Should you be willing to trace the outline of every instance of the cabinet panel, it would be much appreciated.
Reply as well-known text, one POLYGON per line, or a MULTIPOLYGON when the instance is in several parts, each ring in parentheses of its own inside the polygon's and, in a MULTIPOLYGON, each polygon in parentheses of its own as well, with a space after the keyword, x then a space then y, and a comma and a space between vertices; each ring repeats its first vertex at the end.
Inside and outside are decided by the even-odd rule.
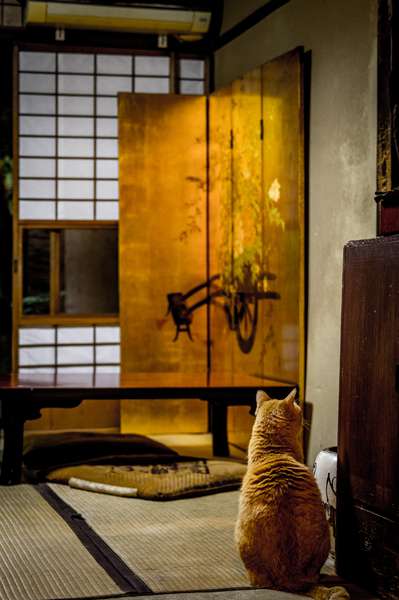
POLYGON ((399 519, 399 407, 397 369, 399 361, 399 236, 348 243, 345 248, 344 254, 339 425, 339 452, 337 534, 337 562, 340 572, 348 577, 354 577, 362 581, 367 577, 370 587, 388 592, 394 583, 390 575, 377 567, 384 555, 387 562, 399 564, 399 546, 396 532, 386 524, 392 522, 397 530, 399 519))

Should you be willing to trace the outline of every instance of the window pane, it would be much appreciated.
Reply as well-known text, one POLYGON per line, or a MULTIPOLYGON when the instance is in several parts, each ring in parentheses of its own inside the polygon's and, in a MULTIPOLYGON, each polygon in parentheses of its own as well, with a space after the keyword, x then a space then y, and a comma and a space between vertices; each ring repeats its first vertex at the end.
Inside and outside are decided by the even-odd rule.
POLYGON ((97 55, 97 72, 101 74, 105 74, 116 75, 122 74, 131 75, 132 71, 132 56, 104 55, 97 55))
POLYGON ((85 220, 92 220, 94 217, 94 207, 92 202, 58 201, 58 219, 72 220, 76 219, 85 220))
POLYGON ((19 162, 19 173, 21 177, 55 177, 55 159, 46 159, 42 158, 30 159, 21 158, 19 162))
POLYGON ((118 365, 103 365, 99 365, 97 366, 96 367, 96 373, 100 374, 113 373, 120 373, 120 366, 118 365))
POLYGON ((170 61, 169 57, 151 56, 135 56, 135 75, 162 75, 167 76, 169 75, 170 61))
POLYGON ((23 312, 25 315, 34 314, 48 314, 50 306, 50 233, 48 230, 32 229, 25 229, 23 236, 23 312))
POLYGON ((142 93, 169 93, 169 79, 157 78, 151 78, 135 77, 135 92, 142 93))
POLYGON ((100 346, 101 345, 96 347, 96 363, 103 364, 118 364, 120 361, 120 349, 119 345, 100 346))
POLYGON ((118 179, 118 160, 96 160, 96 174, 98 179, 109 179, 113 178, 118 179))
POLYGON ((70 367, 66 366, 58 366, 57 369, 57 374, 66 374, 64 375, 73 374, 93 374, 94 372, 94 367, 92 366, 74 366, 70 367))
POLYGON ((179 86, 180 84, 180 94, 186 94, 199 95, 204 94, 204 81, 185 80, 181 80, 179 86))
POLYGON ((19 66, 20 70, 35 71, 55 71, 55 53, 35 52, 27 52, 21 51, 19 54, 19 66))
POLYGON ((118 199, 119 189, 118 181, 98 181, 97 186, 96 195, 97 199, 110 200, 118 199))
POLYGON ((4 19, 3 24, 6 26, 20 27, 22 24, 22 10, 20 6, 4 6, 4 19))
POLYGON ((35 348, 19 348, 19 366, 42 365, 50 365, 54 364, 55 355, 55 351, 54 347, 39 347, 35 348))
POLYGON ((75 343, 79 343, 84 344, 93 343, 94 339, 94 332, 93 327, 59 327, 57 333, 57 339, 58 343, 62 344, 75 343))
POLYGON ((94 185, 93 181, 85 180, 66 180, 58 179, 58 197, 61 199, 92 199, 94 194, 94 185))
POLYGON ((67 229, 62 232, 62 241, 61 264, 60 268, 61 276, 62 302, 61 311, 70 314, 113 314, 118 312, 118 235, 116 229, 67 229))
POLYGON ((21 179, 19 183, 19 193, 21 198, 32 199, 51 199, 55 198, 55 180, 45 180, 25 179, 21 179))
POLYGON ((97 202, 96 207, 96 216, 97 220, 118 220, 119 216, 119 206, 118 202, 106 202, 100 201, 102 202, 97 202))
POLYGON ((55 133, 55 117, 29 116, 21 116, 19 120, 19 133, 22 135, 41 135, 39 136, 54 135, 55 133))
POLYGON ((94 174, 94 161, 89 159, 81 159, 77 160, 73 159, 58 159, 58 176, 62 178, 64 177, 69 178, 93 178, 94 174))
POLYGON ((39 156, 48 157, 55 156, 55 148, 56 140, 53 138, 45 138, 47 137, 39 138, 21 137, 19 141, 19 150, 20 156, 39 156))
POLYGON ((117 97, 97 97, 96 102, 96 109, 98 115, 111 116, 117 116, 118 111, 117 104, 117 97))
POLYGON ((21 73, 19 77, 19 88, 20 92, 35 92, 44 94, 55 93, 55 75, 39 74, 21 73))
POLYGON ((58 138, 58 153, 60 157, 92 157, 94 152, 94 144, 92 139, 77 138, 73 139, 63 138, 58 138))
POLYGON ((55 219, 56 214, 55 209, 55 202, 51 202, 43 201, 40 202, 36 201, 25 201, 23 200, 19 202, 19 219, 33 219, 31 220, 45 219, 50 220, 55 219))
POLYGON ((97 76, 97 92, 100 96, 102 94, 111 95, 115 95, 119 92, 128 92, 132 91, 132 81, 131 77, 123 77, 101 76, 97 76))
POLYGON ((73 136, 93 136, 94 132, 94 119, 86 117, 58 117, 58 134, 62 136, 62 135, 73 136))
POLYGON ((92 364, 94 356, 93 346, 80 346, 57 346, 57 364, 61 365, 64 364, 92 364))
POLYGON ((55 114, 56 101, 56 97, 52 95, 44 95, 36 96, 38 95, 20 94, 20 113, 37 114, 43 114, 50 115, 55 114))
POLYGON ((86 115, 90 116, 94 114, 94 102, 93 97, 89 96, 63 96, 59 95, 58 98, 58 115, 86 115))
POLYGON ((70 54, 58 54, 58 68, 60 72, 79 73, 94 73, 94 56, 89 54, 78 54, 72 53, 70 54))
POLYGON ((34 345, 53 344, 55 341, 55 328, 20 328, 19 331, 19 345, 34 345))
POLYGON ((179 63, 180 67, 180 78, 185 78, 204 79, 204 61, 200 60, 190 59, 180 59, 179 63))
POLYGON ((102 137, 118 137, 118 123, 117 119, 111 118, 97 118, 96 121, 96 132, 97 136, 102 137))
POLYGON ((100 158, 108 157, 111 158, 118 158, 118 141, 110 139, 97 139, 97 156, 100 158))
POLYGON ((60 94, 66 93, 70 93, 74 94, 78 93, 85 94, 89 93, 93 93, 94 87, 94 77, 90 75, 58 75, 58 89, 60 94))
POLYGON ((118 326, 111 327, 111 326, 106 327, 96 326, 96 343, 102 343, 106 342, 110 343, 114 342, 115 343, 120 343, 120 327, 118 326))

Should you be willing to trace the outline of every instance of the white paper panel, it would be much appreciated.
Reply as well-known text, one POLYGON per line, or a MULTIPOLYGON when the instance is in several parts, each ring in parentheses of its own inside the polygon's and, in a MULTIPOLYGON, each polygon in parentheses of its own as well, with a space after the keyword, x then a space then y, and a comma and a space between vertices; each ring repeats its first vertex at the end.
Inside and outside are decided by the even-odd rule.
POLYGON ((118 181, 108 181, 98 180, 97 183, 96 194, 96 198, 102 200, 118 200, 119 186, 118 181))
POLYGON ((58 117, 58 134, 61 136, 65 135, 70 136, 93 136, 94 132, 94 119, 87 117, 58 117))
MULTIPOLYGON (((94 372, 94 367, 92 366, 76 366, 70 367, 62 366, 58 366, 57 369, 57 374, 62 374, 66 375, 75 374, 93 374, 94 372)), ((62 383, 62 381, 58 379, 58 383, 62 383)))
POLYGON ((56 140, 53 138, 40 138, 20 137, 19 142, 19 152, 20 156, 49 156, 47 157, 55 156, 55 148, 56 140))
POLYGON ((57 333, 57 341, 59 344, 76 343, 88 344, 93 343, 94 339, 94 332, 93 327, 59 327, 57 333))
POLYGON ((55 83, 55 75, 50 74, 26 73, 21 73, 19 77, 19 92, 36 92, 45 94, 54 93, 56 88, 55 83))
POLYGON ((43 202, 33 201, 25 201, 21 200, 19 203, 19 218, 22 219, 40 220, 42 219, 47 220, 51 220, 55 219, 56 214, 55 207, 55 202, 49 202, 41 201, 43 202))
POLYGON ((94 56, 89 54, 77 54, 73 53, 69 54, 65 53, 66 54, 58 54, 58 68, 59 72, 74 73, 94 73, 94 56))
POLYGON ((97 114, 101 116, 117 116, 118 111, 117 104, 117 97, 96 97, 96 106, 97 114))
POLYGON ((132 91, 132 78, 130 77, 97 76, 97 94, 102 95, 115 95, 119 92, 128 92, 132 91))
POLYGON ((92 157, 94 152, 94 144, 92 139, 78 138, 73 139, 63 138, 58 138, 58 153, 60 157, 92 157))
POLYGON ((94 209, 93 202, 85 202, 63 201, 58 201, 58 219, 75 220, 75 219, 82 220, 90 220, 94 218, 94 209))
POLYGON ((45 180, 25 179, 21 179, 19 183, 19 194, 21 198, 28 199, 51 199, 55 198, 55 180, 45 180))
POLYGON ((41 374, 55 374, 55 368, 53 367, 31 367, 29 368, 19 368, 18 371, 19 373, 24 375, 41 374))
POLYGON ((94 182, 87 180, 68 180, 58 179, 58 195, 59 199, 92 199, 94 194, 94 182))
POLYGON ((84 115, 90 116, 94 114, 94 98, 91 96, 64 96, 60 95, 58 98, 58 115, 84 115))
POLYGON ((101 364, 119 364, 120 360, 120 345, 109 345, 105 346, 97 345, 96 348, 96 363, 101 364))
POLYGON ((27 52, 21 51, 19 54, 19 70, 36 71, 55 71, 55 53, 37 52, 27 52))
POLYGON ((19 173, 21 177, 55 177, 55 167, 56 161, 53 159, 47 159, 41 158, 31 159, 21 158, 19 162, 19 173))
POLYGON ((21 113, 36 114, 40 114, 51 115, 55 114, 56 102, 56 97, 52 95, 38 95, 20 94, 19 101, 20 109, 19 107, 21 113))
POLYGON ((179 84, 180 88, 180 93, 190 95, 190 94, 195 95, 199 95, 204 94, 204 81, 185 80, 181 80, 179 84))
POLYGON ((181 78, 191 78, 204 79, 204 61, 200 60, 190 59, 180 59, 179 63, 180 67, 180 70, 179 74, 181 78))
POLYGON ((57 364, 61 365, 64 364, 92 364, 94 357, 93 346, 88 345, 86 346, 65 346, 59 345, 57 349, 57 364))
POLYGON ((60 94, 68 93, 77 94, 88 94, 93 93, 94 89, 94 77, 91 75, 58 75, 58 90, 60 94))
POLYGON ((132 73, 132 56, 114 55, 97 55, 97 72, 101 74, 120 75, 120 74, 131 75, 132 73))
POLYGON ((102 327, 100 326, 96 326, 96 343, 102 343, 106 342, 109 343, 113 342, 120 343, 120 326, 106 326, 102 327))
POLYGON ((135 56, 135 75, 161 75, 168 76, 170 68, 170 61, 169 57, 151 56, 135 56))
POLYGON ((119 206, 118 202, 98 202, 96 205, 96 218, 99 220, 119 220, 119 206))
POLYGON ((118 140, 106 139, 97 139, 97 156, 100 158, 106 157, 113 158, 118 158, 118 140))
POLYGON ((58 176, 61 178, 93 178, 94 174, 94 161, 90 159, 58 159, 58 176))
POLYGON ((135 77, 135 92, 140 93, 169 93, 170 86, 169 79, 157 78, 153 78, 135 77))
POLYGON ((20 135, 38 135, 42 136, 53 135, 55 134, 55 117, 39 116, 21 116, 19 119, 19 131, 20 135))
POLYGON ((99 374, 116 373, 120 373, 120 366, 118 365, 114 365, 110 366, 110 365, 105 366, 100 365, 96 366, 96 373, 99 374))
POLYGON ((20 328, 18 333, 19 345, 30 345, 35 344, 39 345, 48 344, 54 344, 55 340, 55 328, 20 328))
POLYGON ((113 178, 118 179, 118 160, 96 160, 96 175, 98 179, 109 179, 113 178))
POLYGON ((45 347, 27 348, 19 348, 19 366, 39 365, 54 364, 55 356, 55 351, 54 347, 45 347))
POLYGON ((118 137, 118 122, 116 118, 96 118, 96 132, 97 136, 101 137, 105 136, 106 137, 118 137))

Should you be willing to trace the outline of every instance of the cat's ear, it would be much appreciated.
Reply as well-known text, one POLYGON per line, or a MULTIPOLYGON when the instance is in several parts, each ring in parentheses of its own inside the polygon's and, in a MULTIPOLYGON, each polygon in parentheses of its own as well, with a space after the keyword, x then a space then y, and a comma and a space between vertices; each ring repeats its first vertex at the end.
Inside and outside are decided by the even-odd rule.
POLYGON ((285 399, 288 403, 294 405, 295 403, 295 402, 297 391, 295 387, 288 395, 285 399))
POLYGON ((256 394, 256 403, 255 416, 256 416, 262 403, 265 401, 270 400, 270 397, 262 390, 258 390, 256 394))
POLYGON ((272 399, 262 390, 258 390, 256 396, 256 408, 255 415, 256 415, 260 405, 261 405, 262 402, 272 399))

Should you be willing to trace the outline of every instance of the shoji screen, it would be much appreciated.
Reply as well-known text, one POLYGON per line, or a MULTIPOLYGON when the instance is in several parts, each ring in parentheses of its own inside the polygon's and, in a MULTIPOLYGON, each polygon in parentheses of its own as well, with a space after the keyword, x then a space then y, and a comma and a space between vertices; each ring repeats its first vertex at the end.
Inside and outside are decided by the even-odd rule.
MULTIPOLYGON (((102 222, 117 224, 119 217, 118 182, 118 139, 117 96, 119 92, 166 94, 173 90, 185 94, 203 94, 205 85, 205 62, 199 59, 163 56, 97 52, 38 51, 29 49, 19 51, 16 58, 18 115, 17 132, 18 191, 14 211, 16 230, 21 239, 16 240, 14 255, 21 265, 24 261, 21 225, 34 222, 38 229, 45 223, 53 222, 61 228, 74 221, 87 223, 87 229, 102 222)), ((70 323, 49 317, 43 325, 43 319, 23 316, 17 308, 14 312, 14 368, 31 372, 100 371, 119 370, 119 325, 103 323, 95 314, 89 322, 75 318, 70 323)))

